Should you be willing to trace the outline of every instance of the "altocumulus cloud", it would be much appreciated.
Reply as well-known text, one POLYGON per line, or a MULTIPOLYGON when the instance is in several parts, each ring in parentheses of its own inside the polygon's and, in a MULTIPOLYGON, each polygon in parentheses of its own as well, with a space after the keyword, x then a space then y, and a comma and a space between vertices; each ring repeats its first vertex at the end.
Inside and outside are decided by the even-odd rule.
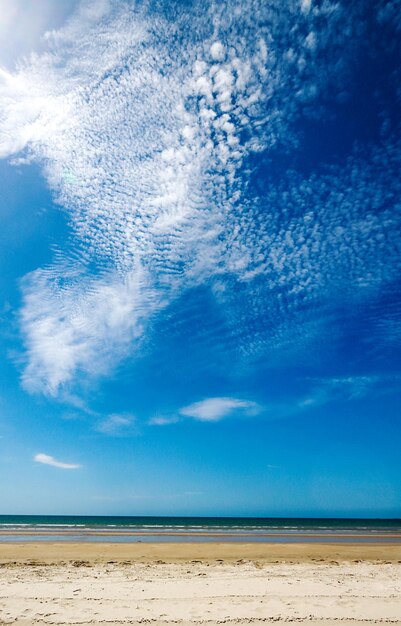
POLYGON ((71 470, 78 469, 82 467, 81 465, 77 464, 66 463, 58 460, 53 457, 53 456, 42 453, 37 453, 33 458, 33 460, 39 463, 52 466, 60 469, 71 470))
MULTIPOLYGON (((73 237, 51 266, 31 272, 22 283, 24 301, 20 318, 27 357, 22 381, 27 389, 55 395, 82 375, 100 376, 139 348, 153 321, 188 289, 217 281, 226 286, 216 297, 224 313, 225 324, 241 358, 251 359, 267 353, 305 353, 310 342, 318 343, 331 326, 338 303, 361 306, 390 286, 399 272, 400 242, 398 218, 392 207, 400 194, 401 143, 390 135, 364 154, 353 153, 346 162, 309 176, 285 173, 280 185, 249 186, 250 163, 259 154, 269 155, 281 147, 291 151, 298 141, 294 123, 306 114, 318 119, 325 102, 346 90, 355 51, 363 39, 364 26, 355 3, 294 1, 228 0, 220 2, 173 3, 164 13, 155 1, 133 7, 130 2, 82 2, 75 14, 61 29, 47 33, 47 53, 30 57, 12 73, 0 70, 0 155, 40 162, 55 198, 69 216, 73 237)), ((218 419, 218 406, 198 407, 198 419, 218 419)), ((227 406, 220 398, 220 411, 236 410, 227 406)))

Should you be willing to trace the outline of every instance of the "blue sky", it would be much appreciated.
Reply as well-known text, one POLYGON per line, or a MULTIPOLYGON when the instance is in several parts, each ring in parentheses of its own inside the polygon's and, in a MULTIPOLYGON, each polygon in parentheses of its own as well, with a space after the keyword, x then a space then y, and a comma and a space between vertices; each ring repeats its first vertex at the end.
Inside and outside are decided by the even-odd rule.
POLYGON ((132 2, 128 0, 43 1, 2 0, 0 36, 0 255, 1 332, 0 399, 0 513, 401 516, 400 418, 401 267, 400 1, 348 2, 297 0, 132 2))

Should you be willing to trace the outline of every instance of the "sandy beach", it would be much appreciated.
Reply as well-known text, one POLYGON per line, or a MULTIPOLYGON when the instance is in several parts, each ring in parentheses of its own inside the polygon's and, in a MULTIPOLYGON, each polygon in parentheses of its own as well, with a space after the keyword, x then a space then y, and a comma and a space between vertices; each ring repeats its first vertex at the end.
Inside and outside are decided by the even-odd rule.
POLYGON ((333 625, 338 623, 356 626, 376 623, 401 624, 401 545, 384 544, 260 544, 194 543, 134 544, 92 543, 38 543, 0 543, 0 624, 35 624, 148 624, 215 625, 225 623, 238 625, 277 622, 333 625))

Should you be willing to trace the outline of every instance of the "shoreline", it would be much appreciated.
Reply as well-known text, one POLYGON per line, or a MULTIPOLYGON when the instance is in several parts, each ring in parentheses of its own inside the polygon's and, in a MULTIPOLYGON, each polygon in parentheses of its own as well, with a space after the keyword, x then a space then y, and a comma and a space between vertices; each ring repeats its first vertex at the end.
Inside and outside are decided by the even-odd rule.
POLYGON ((183 531, 153 532, 147 532, 141 531, 137 532, 127 531, 105 531, 87 530, 83 531, 79 530, 63 530, 59 532, 43 530, 34 531, 26 530, 0 530, 0 536, 67 536, 75 536, 79 535, 86 536, 113 537, 128 537, 132 536, 147 537, 163 536, 170 537, 211 537, 215 538, 222 537, 238 537, 253 538, 257 537, 266 538, 320 538, 324 539, 341 538, 353 539, 358 540, 358 538, 377 539, 396 539, 401 541, 401 533, 352 533, 316 532, 304 533, 300 532, 284 533, 280 532, 272 533, 265 532, 265 533, 240 532, 236 533, 224 532, 187 532, 183 531))
POLYGON ((264 564, 273 563, 318 563, 335 564, 343 562, 401 563, 401 543, 348 543, 344 544, 318 543, 279 543, 215 542, 211 543, 199 542, 149 542, 145 543, 81 542, 49 542, 20 542, 0 543, 0 566, 33 564, 59 564, 70 562, 78 565, 89 566, 101 563, 129 564, 136 562, 154 563, 153 562, 175 563, 195 561, 206 562, 222 561, 227 562, 250 561, 264 564))

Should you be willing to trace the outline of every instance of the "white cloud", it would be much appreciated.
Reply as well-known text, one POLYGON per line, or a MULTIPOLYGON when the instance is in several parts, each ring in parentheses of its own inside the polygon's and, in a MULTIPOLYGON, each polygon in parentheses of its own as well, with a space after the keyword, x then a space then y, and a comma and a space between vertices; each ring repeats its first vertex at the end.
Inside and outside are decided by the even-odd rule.
POLYGON ((136 349, 142 333, 143 320, 160 304, 147 283, 146 274, 140 268, 123 278, 117 276, 88 280, 84 277, 65 274, 65 288, 59 293, 57 279, 39 270, 25 280, 25 305, 22 311, 22 324, 29 355, 29 362, 23 375, 23 384, 29 391, 42 391, 54 396, 59 390, 60 386, 70 381, 77 371, 98 375, 107 372, 122 355, 136 349))
POLYGON ((265 406, 265 415, 269 418, 284 418, 294 415, 299 415, 314 409, 318 409, 326 405, 334 405, 338 403, 349 403, 365 397, 377 397, 389 393, 393 393, 399 387, 400 377, 381 375, 361 376, 355 375, 353 376, 342 376, 317 379, 305 379, 304 384, 308 391, 298 397, 282 402, 271 403, 265 406))
POLYGON ((197 402, 180 409, 179 412, 182 416, 189 417, 202 421, 218 421, 231 415, 240 413, 251 414, 257 414, 262 408, 255 402, 229 397, 213 397, 197 402))
POLYGON ((211 45, 210 50, 210 54, 213 60, 216 61, 223 61, 225 57, 225 47, 220 41, 216 41, 211 45))
POLYGON ((401 148, 382 148, 365 159, 354 157, 332 174, 284 180, 281 188, 252 190, 253 197, 243 193, 249 183, 242 167, 251 155, 280 145, 293 146, 292 122, 331 84, 338 90, 342 71, 356 43, 352 10, 329 0, 316 6, 307 0, 296 3, 273 2, 228 0, 178 12, 174 24, 150 3, 133 8, 129 2, 84 2, 64 27, 47 33, 47 52, 33 56, 14 71, 0 71, 0 156, 19 154, 41 164, 56 200, 67 211, 74 236, 63 261, 31 274, 23 283, 24 304, 20 318, 27 354, 23 381, 26 389, 56 394, 83 375, 102 375, 138 347, 153 317, 187 289, 215 279, 232 281, 221 298, 226 323, 243 358, 256 358, 262 352, 304 351, 307 341, 320 335, 331 315, 323 308, 336 301, 338 289, 350 299, 362 298, 397 275, 399 242, 392 211, 377 212, 378 199, 387 195, 389 186, 384 170, 396 172, 391 181, 396 195, 401 148), (308 318, 308 305, 317 313, 308 318), (179 45, 173 33, 182 32, 179 45))
POLYGON ((63 2, 55 2, 51 0, 13 0, 0 0, 0 66, 12 67, 23 57, 29 55, 34 51, 38 52, 44 49, 43 40, 50 29, 58 28, 77 6, 79 0, 63 0, 63 2))
POLYGON ((150 419, 148 423, 150 425, 162 426, 174 424, 178 422, 179 422, 179 418, 176 416, 155 416, 151 418, 150 419))
POLYGON ((72 470, 73 469, 77 469, 81 467, 81 465, 77 464, 65 463, 57 460, 52 456, 42 453, 37 453, 33 458, 36 462, 48 465, 62 469, 72 470))
MULTIPOLYGON (((264 419, 281 419, 301 414, 328 404, 339 402, 349 402, 372 394, 379 395, 394 391, 399 386, 399 376, 359 376, 355 375, 316 379, 305 379, 304 384, 308 391, 301 395, 282 402, 278 401, 261 405, 253 401, 232 397, 213 397, 202 400, 181 408, 177 411, 177 415, 157 416, 150 419, 148 425, 164 426, 177 423, 183 418, 190 418, 205 422, 216 422, 229 417, 254 416, 262 414, 264 419)), ((268 465, 269 468, 277 468, 277 465, 268 465)))
POLYGON ((305 13, 309 13, 312 4, 312 0, 300 0, 300 7, 302 12, 305 13))
POLYGON ((98 424, 96 428, 98 431, 108 435, 114 436, 118 436, 128 432, 128 431, 132 426, 136 419, 132 415, 122 414, 112 414, 98 424))

